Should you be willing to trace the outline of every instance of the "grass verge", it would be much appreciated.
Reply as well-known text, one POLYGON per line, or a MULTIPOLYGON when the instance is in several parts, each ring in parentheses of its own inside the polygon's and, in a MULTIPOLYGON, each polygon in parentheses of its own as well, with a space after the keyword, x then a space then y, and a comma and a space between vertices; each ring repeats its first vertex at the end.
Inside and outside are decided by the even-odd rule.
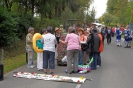
POLYGON ((22 66, 26 64, 26 58, 25 53, 11 58, 9 59, 5 59, 4 62, 4 73, 7 73, 15 69, 17 69, 17 68, 22 66))
MULTIPOLYGON (((26 64, 26 54, 24 53, 25 54, 18 55, 14 57, 7 59, 4 60, 4 74, 9 72, 22 66, 26 64)), ((35 57, 36 59, 36 54, 35 57)))

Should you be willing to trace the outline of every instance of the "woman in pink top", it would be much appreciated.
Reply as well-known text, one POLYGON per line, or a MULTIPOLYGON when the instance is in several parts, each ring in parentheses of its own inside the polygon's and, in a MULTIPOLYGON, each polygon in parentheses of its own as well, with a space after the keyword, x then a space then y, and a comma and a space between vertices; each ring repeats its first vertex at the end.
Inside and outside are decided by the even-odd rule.
POLYGON ((74 72, 75 73, 79 72, 78 71, 78 55, 80 47, 80 43, 78 35, 74 34, 75 33, 75 29, 73 27, 69 27, 68 31, 69 29, 69 34, 67 34, 66 39, 65 41, 59 41, 62 43, 67 44, 67 72, 70 74, 74 72), (73 60, 73 67, 74 71, 72 71, 72 66, 71 68, 72 62, 73 60))

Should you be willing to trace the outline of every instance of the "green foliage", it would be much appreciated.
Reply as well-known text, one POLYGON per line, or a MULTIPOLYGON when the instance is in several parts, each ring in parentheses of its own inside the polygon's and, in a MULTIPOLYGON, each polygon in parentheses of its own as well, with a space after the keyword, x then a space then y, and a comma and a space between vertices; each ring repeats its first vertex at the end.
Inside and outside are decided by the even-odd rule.
POLYGON ((87 23, 87 24, 91 24, 95 19, 95 9, 94 8, 90 11, 92 12, 88 12, 91 14, 85 13, 86 8, 80 8, 77 12, 73 12, 69 7, 66 7, 64 11, 63 11, 61 15, 61 19, 65 20, 68 19, 77 19, 78 20, 78 24, 82 24, 85 20, 87 23))
POLYGON ((113 23, 115 24, 113 25, 116 25, 118 21, 118 18, 117 17, 113 15, 108 13, 104 13, 102 17, 100 18, 99 19, 99 20, 102 24, 104 22, 105 25, 109 25, 113 23))
MULTIPOLYGON (((60 24, 64 24, 64 21, 67 19, 77 19, 82 23, 83 21, 90 20, 86 22, 88 22, 93 21, 95 17, 94 14, 88 14, 85 19, 85 16, 84 11, 89 8, 89 7, 93 0, 0 0, 0 38, 2 42, 1 41, 0 48, 4 43, 4 46, 10 45, 14 45, 12 44, 15 43, 20 39, 24 39, 24 38, 27 33, 27 29, 31 26, 35 28, 35 31, 39 32, 42 28, 46 28, 48 26, 59 27, 60 24), (40 15, 38 17, 34 17, 34 15, 35 13, 40 15)), ((93 10, 92 12, 94 12, 93 10)))
POLYGON ((16 32, 20 35, 18 35, 20 39, 22 39, 24 35, 25 36, 27 34, 27 30, 30 26, 34 26, 35 22, 35 19, 30 15, 32 14, 27 14, 25 17, 24 15, 22 16, 17 18, 18 26, 18 31, 16 32))
POLYGON ((2 46, 11 45, 12 43, 17 41, 18 39, 16 31, 17 31, 17 27, 18 23, 17 23, 15 18, 14 18, 7 12, 5 11, 7 10, 4 10, 0 9, 0 38, 1 42, 0 46, 2 46))
POLYGON ((73 11, 68 7, 66 7, 64 11, 62 13, 61 19, 65 19, 63 20, 68 19, 74 19, 75 18, 74 13, 75 12, 71 12, 73 11))
POLYGON ((50 19, 46 18, 48 19, 43 19, 42 22, 41 28, 46 28, 48 26, 52 26, 54 29, 54 27, 58 27, 60 24, 60 22, 56 19, 50 19))
POLYGON ((106 16, 104 13, 103 15, 100 19, 102 22, 103 20, 105 24, 108 24, 107 20, 108 20, 112 21, 110 23, 116 24, 117 26, 117 24, 126 25, 130 23, 133 23, 133 14, 132 16, 133 12, 132 14, 133 8, 133 2, 127 2, 127 0, 121 0, 123 1, 119 0, 108 0, 107 5, 107 9, 106 16), (104 21, 103 19, 104 17, 104 21), (109 17, 111 18, 108 18, 109 17))
POLYGON ((93 7, 89 15, 87 12, 86 16, 86 20, 85 21, 89 24, 90 24, 96 20, 94 19, 96 14, 96 12, 94 8, 93 7))

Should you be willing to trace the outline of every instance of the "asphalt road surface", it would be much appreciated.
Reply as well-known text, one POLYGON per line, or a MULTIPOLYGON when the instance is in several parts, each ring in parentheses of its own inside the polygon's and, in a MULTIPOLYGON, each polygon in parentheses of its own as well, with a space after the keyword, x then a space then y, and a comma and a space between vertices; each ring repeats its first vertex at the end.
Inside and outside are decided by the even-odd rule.
MULTIPOLYGON (((113 39, 111 44, 108 45, 105 39, 105 43, 104 52, 101 54, 102 58, 102 66, 98 68, 98 69, 86 74, 73 74, 69 76, 78 77, 83 76, 87 78, 91 78, 93 80, 91 81, 87 81, 83 84, 67 83, 57 82, 38 80, 32 79, 18 78, 12 77, 13 73, 14 72, 12 72, 5 74, 5 79, 2 81, 0 81, 0 88, 133 88, 133 49, 125 49, 123 44, 122 47, 117 47, 115 43, 115 39, 113 39)), ((66 75, 64 72, 64 71, 66 67, 64 66, 56 66, 56 68, 54 72, 56 74, 65 76, 66 75)), ((22 71, 33 72, 42 73, 44 72, 39 72, 35 69, 37 68, 31 69, 26 68, 26 66, 25 66, 13 71, 22 71)))

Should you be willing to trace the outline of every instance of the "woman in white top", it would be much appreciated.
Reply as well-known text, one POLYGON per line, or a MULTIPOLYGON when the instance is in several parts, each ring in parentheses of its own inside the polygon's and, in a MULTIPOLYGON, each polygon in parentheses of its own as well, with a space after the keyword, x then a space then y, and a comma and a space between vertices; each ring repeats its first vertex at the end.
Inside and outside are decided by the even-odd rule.
MULTIPOLYGON (((37 69, 38 71, 43 70, 43 53, 37 53, 37 69)), ((45 28, 41 31, 42 36, 44 36, 47 32, 45 28)))

